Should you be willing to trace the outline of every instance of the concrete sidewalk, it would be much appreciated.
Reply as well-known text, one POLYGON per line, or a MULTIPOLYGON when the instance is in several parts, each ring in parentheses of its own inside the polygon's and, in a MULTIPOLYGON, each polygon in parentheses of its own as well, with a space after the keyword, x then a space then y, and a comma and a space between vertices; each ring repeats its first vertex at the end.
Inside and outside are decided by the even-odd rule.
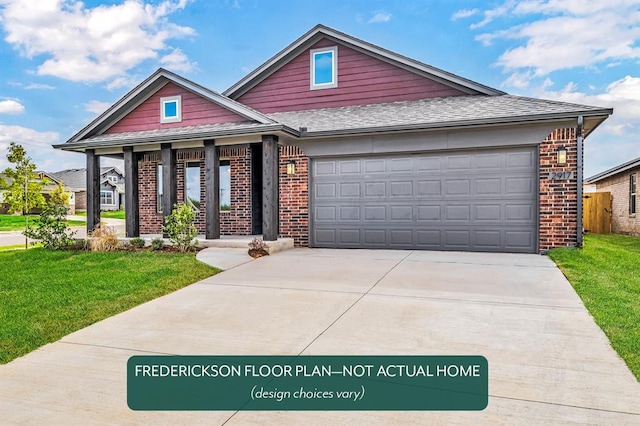
POLYGON ((583 306, 566 279, 548 258, 535 255, 486 254, 397 251, 294 249, 237 265, 229 270, 83 329, 0 368, 0 396, 3 424, 204 424, 208 425, 391 424, 640 424, 640 386, 583 306), (482 412, 133 412, 126 405, 126 364, 129 357, 138 354, 288 354, 329 355, 333 354, 482 355, 489 360, 489 406, 482 412))

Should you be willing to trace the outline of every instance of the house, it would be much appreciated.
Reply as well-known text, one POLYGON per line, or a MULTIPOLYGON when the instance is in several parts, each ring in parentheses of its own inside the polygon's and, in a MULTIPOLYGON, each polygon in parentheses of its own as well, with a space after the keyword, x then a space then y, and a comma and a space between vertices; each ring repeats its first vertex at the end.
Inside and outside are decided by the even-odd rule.
MULTIPOLYGON (((49 201, 50 193, 56 189, 57 184, 62 183, 56 177, 49 173, 42 171, 36 171, 37 176, 36 181, 45 181, 42 191, 45 201, 49 201)), ((69 196, 68 214, 75 214, 75 194, 67 188, 65 186, 69 196)), ((0 214, 4 214, 8 213, 9 208, 8 204, 4 202, 5 200, 4 196, 5 190, 0 188, 0 214)), ((8 185, 12 184, 12 179, 0 173, 0 182, 4 182, 8 185)), ((31 209, 29 213, 32 214, 39 214, 41 210, 39 208, 35 209, 31 209)))
MULTIPOLYGON (((116 167, 100 167, 99 184, 100 210, 104 211, 113 210, 119 210, 124 204, 124 174, 116 167)), ((51 173, 49 175, 64 183, 65 187, 75 194, 75 210, 82 211, 87 210, 87 178, 86 167, 79 169, 69 169, 51 173)))
POLYGON ((209 240, 225 235, 262 235, 266 242, 281 237, 293 238, 297 246, 344 248, 388 248, 537 253, 559 246, 580 246, 582 238, 581 201, 583 140, 614 111, 606 108, 514 96, 398 54, 319 24, 221 94, 160 68, 57 149, 86 153, 88 229, 99 223, 98 173, 100 156, 123 157, 126 187, 127 235, 157 234, 175 202, 191 199, 197 202, 197 227, 209 240), (223 185, 228 185, 230 210, 220 212, 223 185))
POLYGON ((587 184, 595 185, 597 192, 611 192, 612 200, 611 227, 613 233, 640 236, 640 217, 639 204, 636 194, 638 177, 640 174, 640 158, 636 158, 595 175, 585 180, 587 184))

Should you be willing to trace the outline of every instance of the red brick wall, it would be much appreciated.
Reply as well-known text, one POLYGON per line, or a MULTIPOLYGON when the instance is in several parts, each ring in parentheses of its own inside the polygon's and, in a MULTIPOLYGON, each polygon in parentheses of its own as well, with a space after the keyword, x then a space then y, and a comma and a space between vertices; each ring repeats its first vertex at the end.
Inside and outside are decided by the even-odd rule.
MULTIPOLYGON (((220 157, 224 160, 228 159, 230 163, 231 174, 231 211, 220 212, 221 235, 249 235, 251 231, 250 154, 248 148, 221 148, 220 157)), ((139 188, 140 230, 141 234, 162 234, 162 214, 157 212, 157 187, 156 182, 157 166, 161 161, 160 153, 146 153, 139 164, 139 188)), ((205 234, 205 214, 207 203, 204 184, 204 152, 200 150, 180 150, 177 154, 176 174, 177 198, 178 202, 185 201, 184 178, 186 164, 200 163, 201 208, 196 215, 195 224, 200 234, 205 234)))
POLYGON ((229 148, 220 148, 220 156, 221 160, 230 160, 231 190, 230 198, 231 202, 230 211, 225 211, 220 213, 220 227, 222 235, 251 235, 251 183, 250 150, 247 148, 229 148))
POLYGON ((162 214, 157 212, 157 188, 156 184, 157 166, 161 158, 160 153, 148 153, 143 155, 138 165, 139 180, 138 178, 139 198, 140 234, 162 234, 162 214))
POLYGON ((638 167, 611 177, 597 183, 597 192, 610 192, 612 196, 612 233, 636 236, 640 236, 640 208, 639 197, 636 195, 636 214, 629 214, 629 197, 630 175, 635 173, 640 178, 640 167, 638 167))
POLYGON ((290 146, 285 148, 281 146, 279 152, 280 157, 279 162, 279 172, 280 178, 279 191, 280 213, 280 226, 279 233, 281 237, 289 238, 293 238, 296 246, 301 246, 306 247, 309 243, 309 211, 308 170, 309 161, 299 148, 290 146), (287 165, 290 160, 295 160, 295 175, 287 175, 287 165))
POLYGON ((540 234, 539 239, 540 251, 544 252, 555 247, 577 246, 577 203, 582 201, 577 199, 577 141, 575 128, 554 130, 540 145, 540 234), (556 172, 573 172, 573 180, 552 181, 548 178, 551 171, 556 172), (567 164, 563 166, 557 164, 557 155, 556 150, 563 145, 567 150, 567 164))

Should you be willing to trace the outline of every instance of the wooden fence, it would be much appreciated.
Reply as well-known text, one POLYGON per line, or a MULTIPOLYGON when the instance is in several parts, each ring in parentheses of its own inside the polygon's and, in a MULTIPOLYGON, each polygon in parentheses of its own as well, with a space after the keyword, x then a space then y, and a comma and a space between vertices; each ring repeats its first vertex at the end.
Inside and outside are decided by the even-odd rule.
POLYGON ((610 192, 595 192, 593 193, 585 193, 583 196, 583 226, 585 233, 602 234, 611 232, 612 216, 612 197, 610 192))

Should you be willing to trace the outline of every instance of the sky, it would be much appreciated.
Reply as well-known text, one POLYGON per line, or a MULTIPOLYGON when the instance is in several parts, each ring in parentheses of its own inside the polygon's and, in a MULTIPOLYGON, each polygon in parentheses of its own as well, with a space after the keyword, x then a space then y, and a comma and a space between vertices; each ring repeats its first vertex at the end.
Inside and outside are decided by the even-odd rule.
MULTIPOLYGON (((371 0, 280 1, 258 0, 146 0, 90 1, 54 0, 0 0, 0 170, 7 168, 6 153, 11 140, 23 145, 40 170, 52 171, 85 166, 85 155, 52 149, 50 145, 64 142, 161 66, 220 93, 317 24, 323 24, 382 47, 511 94, 614 108, 614 114, 585 141, 585 177, 640 156, 640 0, 520 0, 473 1, 431 0, 394 2, 371 0)), ((103 159, 103 165, 121 165, 115 160, 103 159)))

